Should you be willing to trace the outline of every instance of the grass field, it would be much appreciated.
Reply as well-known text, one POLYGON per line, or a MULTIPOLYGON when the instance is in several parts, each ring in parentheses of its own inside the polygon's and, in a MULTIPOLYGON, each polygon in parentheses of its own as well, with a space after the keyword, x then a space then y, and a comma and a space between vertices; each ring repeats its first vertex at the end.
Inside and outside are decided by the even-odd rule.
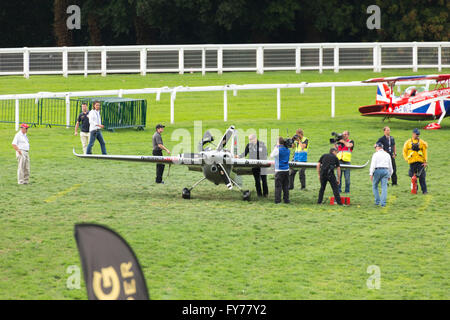
MULTIPOLYGON (((36 127, 29 130, 31 165, 31 185, 17 186, 17 164, 11 142, 15 133, 13 124, 0 124, 0 299, 87 299, 83 278, 80 289, 67 289, 68 266, 81 266, 73 233, 74 223, 91 222, 107 225, 122 235, 133 248, 141 263, 152 299, 449 299, 449 205, 448 197, 450 182, 449 159, 450 123, 447 117, 438 131, 422 131, 421 137, 429 143, 428 195, 411 195, 407 164, 400 156, 397 161, 399 186, 388 189, 388 205, 384 210, 374 206, 368 167, 351 173, 351 205, 343 208, 316 204, 319 184, 315 171, 307 171, 307 191, 299 192, 297 179, 296 188, 291 194, 291 204, 276 206, 273 202, 273 178, 269 178, 269 199, 254 199, 249 203, 242 201, 240 193, 205 182, 193 190, 191 200, 181 199, 181 190, 199 180, 200 174, 176 165, 164 171, 166 185, 154 185, 155 165, 138 163, 89 161, 72 156, 73 146, 81 153, 81 140, 73 135, 73 129, 36 127), (369 266, 377 266, 381 273, 381 288, 368 289, 369 266)), ((348 130, 355 143, 352 164, 364 164, 374 152, 373 145, 382 134, 383 121, 361 117, 357 110, 358 106, 375 102, 375 88, 336 88, 336 118, 330 118, 330 89, 306 89, 302 95, 298 90, 281 90, 282 113, 280 122, 276 120, 276 90, 238 92, 238 96, 228 95, 229 122, 223 122, 223 93, 178 93, 175 105, 175 125, 169 125, 169 95, 163 95, 158 103, 153 95, 148 95, 147 129, 143 131, 128 129, 104 133, 108 154, 151 154, 151 139, 155 123, 165 123, 164 142, 172 149, 181 142, 171 138, 177 129, 187 129, 193 137, 194 120, 202 120, 203 130, 214 128, 224 131, 231 124, 243 130, 278 129, 283 136, 301 126, 310 140, 309 161, 315 161, 329 149, 330 132, 348 130)), ((0 94, 177 86, 266 83, 280 83, 363 80, 374 77, 414 74, 404 70, 387 70, 380 74, 366 71, 318 72, 266 72, 263 76, 254 73, 196 74, 151 74, 144 77, 138 75, 78 76, 35 76, 27 80, 20 77, 0 77, 0 94)), ((388 124, 400 150, 414 127, 424 127, 428 123, 392 120, 388 124)), ((245 175, 244 182, 254 192, 253 178, 245 175)), ((420 73, 436 74, 437 70, 421 70, 420 73)), ((92 152, 101 153, 97 142, 92 152)), ((325 196, 332 196, 328 186, 325 196)), ((190 140, 192 147, 199 142, 190 140)))

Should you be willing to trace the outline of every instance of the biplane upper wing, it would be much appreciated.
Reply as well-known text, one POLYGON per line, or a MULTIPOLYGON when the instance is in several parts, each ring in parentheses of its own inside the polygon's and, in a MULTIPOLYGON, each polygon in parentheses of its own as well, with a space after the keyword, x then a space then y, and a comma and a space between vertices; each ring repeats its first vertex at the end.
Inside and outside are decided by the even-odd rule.
POLYGON ((442 81, 450 79, 450 74, 443 74, 439 75, 427 75, 409 76, 387 77, 378 78, 374 78, 362 81, 364 83, 373 83, 384 82, 388 82, 407 81, 432 80, 441 81, 442 81))

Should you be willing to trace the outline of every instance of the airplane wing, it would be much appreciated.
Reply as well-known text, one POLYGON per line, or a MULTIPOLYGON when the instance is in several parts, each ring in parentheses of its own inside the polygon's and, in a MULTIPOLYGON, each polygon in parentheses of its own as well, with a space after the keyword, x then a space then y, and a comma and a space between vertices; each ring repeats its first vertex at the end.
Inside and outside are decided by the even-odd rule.
POLYGON ((83 158, 105 160, 132 161, 139 162, 161 163, 166 164, 182 164, 191 166, 202 165, 203 161, 202 157, 195 157, 195 153, 193 157, 177 156, 149 156, 127 155, 111 155, 89 154, 77 154, 73 148, 73 154, 78 157, 83 158))
MULTIPOLYGON (((260 168, 269 167, 273 168, 275 164, 275 160, 265 160, 243 159, 232 159, 233 171, 241 175, 252 174, 251 168, 260 167, 260 168)), ((315 169, 317 166, 317 162, 298 162, 290 161, 289 164, 290 168, 298 168, 315 169)), ((341 168, 346 169, 361 169, 367 166, 369 162, 368 160, 364 165, 347 165, 341 164, 341 168)))
POLYGON ((388 77, 378 78, 374 78, 363 81, 361 82, 366 83, 389 82, 406 81, 430 80, 442 81, 450 79, 450 74, 442 74, 440 75, 426 75, 410 76, 388 77))
POLYGON ((365 113, 361 115, 364 116, 380 117, 387 118, 394 118, 406 120, 433 120, 437 117, 436 116, 432 114, 422 113, 408 113, 388 112, 373 112, 369 113, 365 113))

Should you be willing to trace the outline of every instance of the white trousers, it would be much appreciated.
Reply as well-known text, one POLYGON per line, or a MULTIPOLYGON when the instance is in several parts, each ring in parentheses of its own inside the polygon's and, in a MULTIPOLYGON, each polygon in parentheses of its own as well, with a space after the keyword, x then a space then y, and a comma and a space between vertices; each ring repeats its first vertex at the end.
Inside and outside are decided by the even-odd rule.
POLYGON ((28 184, 29 182, 30 170, 30 160, 28 151, 21 150, 21 156, 17 151, 16 153, 16 157, 18 161, 18 169, 17 173, 18 177, 18 184, 28 184))
POLYGON ((87 147, 89 142, 90 134, 89 132, 80 132, 80 137, 82 145, 84 155, 85 154, 86 154, 87 147))

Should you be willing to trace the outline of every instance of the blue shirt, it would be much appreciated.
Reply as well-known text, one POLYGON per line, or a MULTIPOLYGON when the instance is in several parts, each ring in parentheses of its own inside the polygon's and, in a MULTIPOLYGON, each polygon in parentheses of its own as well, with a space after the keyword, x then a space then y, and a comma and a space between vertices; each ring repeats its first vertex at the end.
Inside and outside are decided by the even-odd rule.
POLYGON ((274 149, 275 167, 275 171, 287 171, 289 170, 289 166, 290 150, 283 145, 279 145, 275 151, 274 149))

